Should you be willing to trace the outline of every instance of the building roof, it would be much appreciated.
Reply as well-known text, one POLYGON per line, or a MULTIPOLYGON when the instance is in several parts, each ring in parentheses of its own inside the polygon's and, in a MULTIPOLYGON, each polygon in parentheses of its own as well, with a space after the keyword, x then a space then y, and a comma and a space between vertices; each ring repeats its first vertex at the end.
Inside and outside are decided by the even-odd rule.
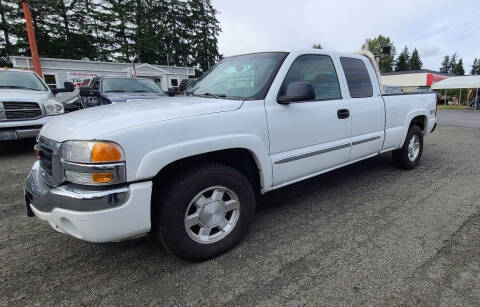
POLYGON ((480 75, 474 75, 470 76, 461 76, 451 77, 447 79, 443 80, 432 85, 431 89, 452 89, 469 88, 471 89, 480 88, 480 75))
POLYGON ((430 70, 426 69, 423 69, 419 70, 401 71, 385 72, 381 74, 386 76, 389 75, 395 75, 414 74, 428 73, 440 75, 451 76, 450 74, 437 71, 430 70))
MULTIPOLYGON (((69 70, 94 71, 111 72, 124 72, 130 70, 132 67, 132 63, 111 62, 107 62, 83 60, 52 58, 45 58, 41 57, 40 60, 42 69, 69 70)), ((178 74, 195 75, 196 67, 189 67, 171 66, 142 63, 135 63, 135 67, 138 72, 142 70, 146 72, 151 71, 156 73, 160 72, 164 74, 178 74)), ((31 57, 21 56, 10 56, 10 60, 15 68, 29 68, 34 66, 31 63, 31 57)))

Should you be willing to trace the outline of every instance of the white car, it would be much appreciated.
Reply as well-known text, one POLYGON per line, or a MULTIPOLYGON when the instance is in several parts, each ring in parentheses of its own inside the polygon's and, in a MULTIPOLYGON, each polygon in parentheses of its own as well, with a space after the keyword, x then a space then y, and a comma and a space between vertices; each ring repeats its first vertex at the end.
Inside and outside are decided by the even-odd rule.
POLYGON ((0 69, 0 141, 36 137, 42 126, 54 116, 62 114, 67 110, 71 108, 70 106, 76 103, 77 99, 76 95, 66 95, 59 97, 54 96, 58 93, 69 92, 73 92, 73 84, 66 82, 67 88, 63 89, 50 89, 40 77, 32 71, 12 69, 0 69))
POLYGON ((53 228, 82 240, 97 242, 117 241, 135 237, 151 232, 173 255, 191 261, 200 261, 217 256, 238 244, 252 222, 257 194, 267 192, 391 150, 395 164, 405 169, 413 169, 419 163, 423 148, 423 138, 436 127, 436 96, 432 94, 394 95, 382 96, 376 73, 370 61, 364 56, 320 50, 303 51, 256 53, 225 58, 199 80, 185 97, 164 97, 159 104, 158 100, 135 101, 78 111, 48 123, 41 131, 36 148, 40 158, 34 165, 25 185, 27 212, 49 222, 53 228))

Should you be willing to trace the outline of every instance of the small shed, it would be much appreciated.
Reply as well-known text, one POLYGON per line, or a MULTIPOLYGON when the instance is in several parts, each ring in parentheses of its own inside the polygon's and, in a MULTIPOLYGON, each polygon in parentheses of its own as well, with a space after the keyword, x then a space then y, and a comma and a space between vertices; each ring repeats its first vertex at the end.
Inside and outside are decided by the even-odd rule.
MULTIPOLYGON (((195 75, 195 68, 191 67, 183 67, 159 65, 144 63, 128 63, 108 62, 51 58, 40 58, 40 63, 45 80, 48 85, 52 87, 63 87, 63 82, 68 81, 73 82, 77 87, 83 80, 98 76, 116 76, 127 77, 135 75, 139 77, 149 78, 155 81, 165 91, 169 88, 175 88, 179 86, 181 81, 195 75)), ((31 57, 19 56, 11 56, 10 59, 14 68, 32 69, 33 65, 31 57)))

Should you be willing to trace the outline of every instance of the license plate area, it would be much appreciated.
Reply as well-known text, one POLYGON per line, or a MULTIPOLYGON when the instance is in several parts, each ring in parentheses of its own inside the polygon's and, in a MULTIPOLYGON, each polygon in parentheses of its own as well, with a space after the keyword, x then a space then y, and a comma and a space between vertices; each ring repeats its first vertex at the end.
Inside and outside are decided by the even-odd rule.
POLYGON ((16 131, 0 131, 0 141, 7 140, 15 140, 17 139, 17 135, 16 131))

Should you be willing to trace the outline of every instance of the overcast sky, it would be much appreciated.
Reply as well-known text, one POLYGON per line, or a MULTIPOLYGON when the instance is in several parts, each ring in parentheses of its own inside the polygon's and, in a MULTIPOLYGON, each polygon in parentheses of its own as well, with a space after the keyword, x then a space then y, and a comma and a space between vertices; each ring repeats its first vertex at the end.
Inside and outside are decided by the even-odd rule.
POLYGON ((219 37, 219 52, 226 56, 248 52, 284 49, 299 49, 310 48, 314 42, 322 44, 325 49, 341 51, 354 51, 359 49, 366 38, 372 38, 380 34, 390 36, 394 43, 398 54, 406 44, 410 50, 418 49, 425 69, 439 70, 444 55, 456 52, 463 58, 465 71, 469 73, 474 57, 480 58, 480 0, 402 0, 398 1, 378 0, 298 0, 213 0, 213 4, 219 12, 218 17, 222 31, 219 37))

